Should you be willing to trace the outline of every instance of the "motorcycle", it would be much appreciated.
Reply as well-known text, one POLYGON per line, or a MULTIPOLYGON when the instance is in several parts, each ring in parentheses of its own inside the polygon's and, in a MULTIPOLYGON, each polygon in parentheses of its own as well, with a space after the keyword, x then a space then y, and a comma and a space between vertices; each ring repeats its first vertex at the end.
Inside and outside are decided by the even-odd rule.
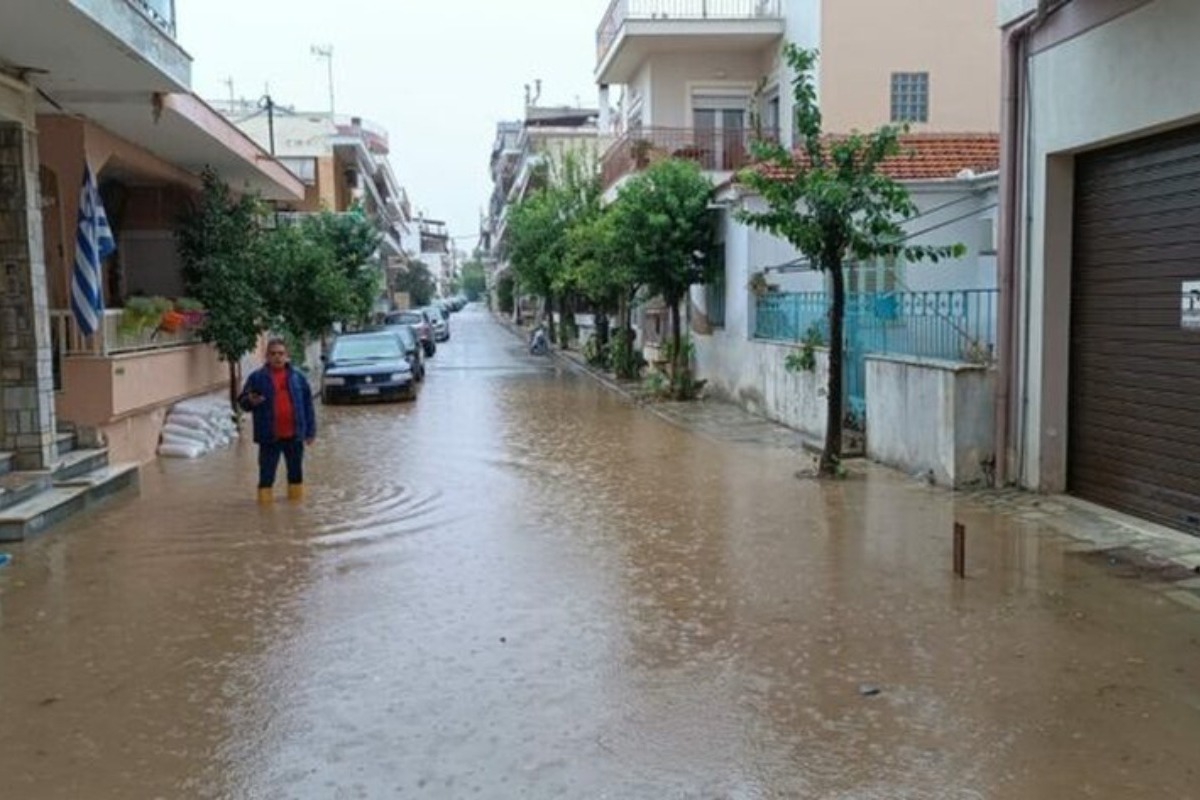
POLYGON ((547 337, 544 328, 539 325, 533 331, 530 337, 529 348, 530 355, 547 355, 549 351, 549 346, 547 337))

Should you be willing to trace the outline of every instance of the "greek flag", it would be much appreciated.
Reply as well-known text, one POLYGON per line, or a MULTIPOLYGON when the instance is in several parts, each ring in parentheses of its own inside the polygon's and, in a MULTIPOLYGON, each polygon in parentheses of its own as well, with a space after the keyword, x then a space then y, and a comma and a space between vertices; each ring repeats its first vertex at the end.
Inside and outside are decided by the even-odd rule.
POLYGON ((116 250, 116 244, 103 207, 90 166, 85 164, 85 169, 78 214, 77 245, 71 287, 71 304, 78 327, 83 335, 91 337, 99 328, 103 308, 102 283, 102 261, 116 250))

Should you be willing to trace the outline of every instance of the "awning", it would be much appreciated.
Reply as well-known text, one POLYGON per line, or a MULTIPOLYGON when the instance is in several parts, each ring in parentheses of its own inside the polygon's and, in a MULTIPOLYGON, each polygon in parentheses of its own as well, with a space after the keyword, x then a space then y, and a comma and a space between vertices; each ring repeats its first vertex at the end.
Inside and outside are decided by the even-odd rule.
POLYGON ((108 96, 72 103, 66 111, 84 116, 112 133, 189 172, 197 174, 208 165, 216 170, 224 181, 238 191, 256 192, 270 200, 298 200, 306 196, 303 182, 267 153, 246 134, 196 96, 189 94, 160 94, 139 98, 108 96))

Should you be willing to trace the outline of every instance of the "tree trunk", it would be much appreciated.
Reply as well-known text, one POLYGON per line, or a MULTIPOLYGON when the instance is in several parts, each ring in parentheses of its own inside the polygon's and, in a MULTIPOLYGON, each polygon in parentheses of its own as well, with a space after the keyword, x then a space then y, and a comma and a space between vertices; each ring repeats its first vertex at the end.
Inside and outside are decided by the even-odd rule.
POLYGON ((239 361, 231 359, 227 362, 229 374, 229 397, 231 406, 231 410, 235 417, 238 415, 239 409, 237 400, 240 393, 239 361))
POLYGON ((573 332, 575 328, 574 319, 572 308, 573 299, 567 292, 563 292, 559 298, 561 345, 562 349, 569 349, 573 332))
POLYGON ((667 299, 669 307, 671 322, 672 360, 670 364, 672 383, 682 374, 682 369, 686 366, 686 356, 683 352, 682 343, 682 324, 680 310, 680 298, 667 299))
POLYGON ((554 319, 554 305, 553 296, 550 292, 545 295, 543 307, 544 309, 544 323, 546 327, 548 341, 552 344, 558 344, 554 319))
POLYGON ((605 311, 598 311, 595 315, 595 336, 600 347, 603 348, 609 344, 609 317, 605 311))
POLYGON ((838 474, 841 458, 843 411, 843 379, 845 288, 841 261, 828 267, 832 280, 833 297, 830 311, 829 372, 827 402, 827 430, 825 444, 820 460, 819 471, 821 475, 834 476, 838 474))
POLYGON ((636 376, 630 374, 629 365, 633 364, 633 342, 631 334, 630 314, 631 316, 630 301, 624 296, 620 296, 618 303, 618 321, 617 334, 614 345, 615 350, 613 360, 616 376, 621 379, 629 379, 636 376))

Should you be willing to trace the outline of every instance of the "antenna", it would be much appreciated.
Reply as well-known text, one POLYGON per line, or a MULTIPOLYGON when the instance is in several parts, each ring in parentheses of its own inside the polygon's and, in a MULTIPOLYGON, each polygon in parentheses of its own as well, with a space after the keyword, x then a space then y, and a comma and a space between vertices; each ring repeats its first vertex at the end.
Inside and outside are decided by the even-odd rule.
POLYGON ((533 100, 533 105, 536 106, 540 99, 542 92, 542 81, 539 77, 539 79, 535 79, 535 94, 533 100))
POLYGON ((236 101, 233 76, 229 76, 225 80, 221 81, 228 89, 229 95, 229 109, 230 113, 236 113, 236 101))
POLYGON ((334 51, 332 45, 319 46, 313 44, 310 48, 311 54, 317 57, 326 59, 328 70, 328 81, 330 113, 331 119, 335 113, 334 75, 333 70, 333 59, 334 51))

